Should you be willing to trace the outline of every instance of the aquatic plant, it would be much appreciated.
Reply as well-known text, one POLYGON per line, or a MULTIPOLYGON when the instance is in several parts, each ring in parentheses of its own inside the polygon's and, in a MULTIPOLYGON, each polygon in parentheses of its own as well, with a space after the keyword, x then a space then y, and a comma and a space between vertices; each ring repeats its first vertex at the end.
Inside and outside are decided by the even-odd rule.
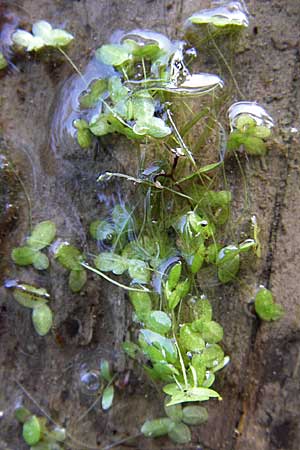
POLYGON ((45 47, 53 47, 58 48, 63 47, 69 44, 74 38, 71 34, 61 29, 53 29, 51 25, 46 21, 42 20, 33 24, 32 29, 32 33, 20 29, 13 33, 12 37, 13 43, 17 46, 25 48, 28 51, 37 51, 45 47))
MULTIPOLYGON (((88 83, 71 60, 72 65, 86 84, 79 98, 79 107, 73 125, 80 147, 89 148, 94 140, 115 132, 129 139, 155 146, 160 162, 147 165, 147 159, 136 176, 108 171, 99 175, 98 182, 106 184, 115 179, 136 185, 136 195, 142 195, 142 207, 119 202, 105 218, 99 217, 90 224, 89 233, 97 245, 97 254, 87 255, 61 238, 54 242, 57 227, 49 220, 35 226, 25 245, 12 250, 12 261, 21 266, 33 265, 38 271, 49 268, 49 260, 42 250, 51 244, 51 256, 69 272, 69 287, 76 294, 86 285, 88 270, 127 291, 133 310, 134 333, 132 339, 123 342, 123 350, 142 367, 153 381, 160 384, 165 397, 164 407, 166 416, 146 421, 140 431, 147 437, 157 437, 167 434, 175 443, 184 444, 191 440, 190 427, 207 421, 207 409, 193 403, 216 399, 221 400, 221 395, 212 388, 216 374, 231 361, 222 348, 223 328, 213 317, 213 309, 201 280, 209 278, 214 285, 237 282, 240 268, 244 260, 252 260, 262 252, 256 216, 249 218, 249 237, 238 240, 227 233, 226 226, 230 221, 232 193, 216 180, 227 159, 241 149, 250 155, 265 155, 274 122, 264 108, 255 102, 241 101, 234 103, 228 110, 229 128, 221 112, 224 107, 220 93, 226 85, 219 75, 204 72, 192 73, 187 61, 194 52, 185 41, 172 41, 162 34, 150 31, 132 30, 119 36, 115 43, 101 45, 95 52, 95 57, 106 73, 88 83), (203 107, 184 125, 178 126, 175 101, 184 101, 200 95, 213 101, 213 108, 203 107), (209 122, 200 137, 198 147, 186 144, 189 131, 205 119, 209 122), (210 148, 218 157, 217 161, 202 165, 200 148, 208 139, 211 135, 210 148)), ((227 5, 196 13, 187 21, 214 32, 235 31, 248 25, 247 13, 241 2, 231 2, 227 5)), ((33 324, 39 335, 44 335, 51 329, 52 313, 47 305, 48 295, 43 289, 15 282, 10 284, 15 299, 24 306, 33 309, 33 324)), ((13 42, 29 51, 38 51, 45 46, 62 47, 74 38, 62 30, 53 29, 47 22, 41 21, 33 25, 32 34, 19 30, 13 36, 13 42)), ((270 291, 262 286, 254 299, 254 308, 260 318, 267 321, 279 319, 284 311, 274 301, 270 291)), ((110 409, 114 395, 114 385, 108 362, 102 361, 100 372, 106 384, 100 395, 103 410, 110 409)), ((31 416, 25 428, 24 439, 30 446, 40 442, 41 436, 38 418, 31 416)))

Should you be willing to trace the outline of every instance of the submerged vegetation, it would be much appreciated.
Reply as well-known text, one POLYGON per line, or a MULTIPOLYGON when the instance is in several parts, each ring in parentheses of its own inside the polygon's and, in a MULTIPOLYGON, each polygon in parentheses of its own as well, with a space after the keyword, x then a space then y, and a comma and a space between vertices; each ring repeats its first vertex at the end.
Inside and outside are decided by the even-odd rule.
MULTIPOLYGON (((231 361, 222 348, 223 328, 214 318, 212 306, 205 285, 209 279, 213 285, 238 282, 240 267, 244 259, 249 261, 260 255, 261 245, 258 239, 258 228, 255 216, 249 219, 249 234, 239 241, 228 231, 230 223, 232 194, 226 185, 222 186, 222 175, 226 158, 241 150, 250 155, 265 156, 273 124, 272 119, 258 103, 241 100, 228 109, 229 124, 225 124, 221 91, 227 85, 217 74, 192 72, 190 65, 196 51, 183 41, 172 41, 162 34, 150 31, 134 30, 123 34, 113 43, 103 45, 96 50, 95 57, 106 75, 86 83, 84 76, 85 88, 79 98, 79 109, 73 125, 80 148, 89 149, 94 140, 115 132, 147 145, 156 162, 148 165, 148 154, 136 176, 108 171, 99 175, 98 182, 106 185, 114 180, 133 183, 140 200, 135 207, 119 202, 105 219, 101 217, 91 223, 89 231, 101 252, 95 255, 86 255, 61 237, 56 238, 56 225, 50 220, 37 224, 24 244, 12 250, 12 259, 19 266, 32 266, 38 270, 48 270, 52 263, 58 263, 69 272, 69 287, 75 294, 85 286, 89 270, 127 291, 132 305, 135 330, 131 339, 123 343, 123 350, 143 367, 147 375, 161 386, 166 399, 164 407, 166 416, 146 421, 140 431, 147 437, 157 437, 167 434, 175 443, 184 444, 191 440, 190 427, 205 422, 208 416, 205 407, 193 404, 215 398, 221 400, 221 395, 212 388, 217 373, 231 361), (192 110, 196 105, 185 103, 201 96, 212 102, 195 113, 186 124, 179 123, 178 104, 181 110, 192 110), (186 143, 190 131, 200 126, 198 147, 186 143), (208 141, 212 157, 207 165, 202 163, 201 145, 205 146, 208 141), (201 123, 206 120, 209 125, 201 129, 201 123), (44 254, 48 246, 49 255, 44 254)), ((227 5, 193 14, 187 21, 201 28, 209 40, 212 35, 240 31, 249 24, 247 12, 241 2, 231 2, 227 5)), ((34 328, 41 337, 51 331, 53 314, 47 303, 50 297, 45 289, 8 279, 5 286, 12 289, 15 300, 25 307, 31 309, 34 328)), ((14 44, 29 51, 40 51, 44 47, 55 47, 70 59, 61 48, 72 41, 73 36, 63 30, 55 29, 44 20, 33 24, 32 33, 18 29, 13 35, 14 44)), ((49 431, 44 420, 27 412, 22 414, 23 436, 26 443, 36 449, 62 449, 64 438, 56 431, 49 431)), ((262 320, 280 319, 284 311, 274 301, 270 291, 261 286, 255 298, 255 311, 262 320)), ((107 360, 101 367, 101 376, 107 383, 102 395, 102 407, 105 411, 111 406, 114 394, 113 381, 107 360)))

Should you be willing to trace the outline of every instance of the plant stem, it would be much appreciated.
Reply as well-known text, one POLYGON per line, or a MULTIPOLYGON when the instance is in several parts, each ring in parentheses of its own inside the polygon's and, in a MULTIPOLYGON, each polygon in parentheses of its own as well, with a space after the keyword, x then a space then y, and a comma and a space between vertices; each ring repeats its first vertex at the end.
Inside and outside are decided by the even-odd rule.
POLYGON ((131 287, 118 282, 115 280, 106 275, 102 272, 94 268, 86 263, 82 262, 81 265, 85 268, 95 273, 111 283, 119 287, 129 291, 137 292, 141 292, 146 293, 144 292, 149 292, 151 291, 147 288, 143 288, 141 289, 133 288, 131 287))

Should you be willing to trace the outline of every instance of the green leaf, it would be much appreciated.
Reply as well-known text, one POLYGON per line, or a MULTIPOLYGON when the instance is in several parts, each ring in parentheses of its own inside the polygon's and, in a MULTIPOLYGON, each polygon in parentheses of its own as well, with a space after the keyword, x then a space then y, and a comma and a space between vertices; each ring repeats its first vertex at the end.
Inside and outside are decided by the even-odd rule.
POLYGON ((247 114, 239 114, 241 115, 237 116, 235 123, 236 128, 241 131, 244 132, 248 129, 250 128, 254 128, 256 126, 256 122, 254 118, 247 114))
POLYGON ((189 425, 199 425, 207 421, 208 419, 208 413, 206 408, 205 407, 190 405, 192 406, 187 406, 183 408, 183 419, 182 417, 183 422, 189 425))
POLYGON ((13 295, 16 301, 23 306, 30 308, 34 308, 39 305, 47 302, 50 298, 48 293, 45 289, 41 288, 36 288, 32 286, 25 284, 19 284, 13 291, 13 295))
POLYGON ((116 104, 127 99, 129 91, 129 89, 124 86, 121 81, 121 79, 117 76, 113 76, 109 78, 108 83, 108 90, 110 94, 111 100, 112 100, 114 104, 116 104))
POLYGON ((32 264, 33 262, 36 251, 30 247, 24 246, 24 247, 13 248, 11 255, 13 261, 17 264, 21 266, 24 266, 32 264))
POLYGON ((263 139, 267 139, 271 134, 271 129, 265 126, 256 126, 253 131, 253 135, 259 138, 263 139))
POLYGON ((44 254, 41 252, 39 251, 35 253, 32 263, 35 269, 40 270, 46 270, 49 266, 49 261, 48 257, 44 254))
POLYGON ((267 150, 266 145, 261 138, 259 138, 255 136, 245 136, 245 137, 242 142, 244 146, 247 153, 251 155, 263 156, 265 155, 267 150))
POLYGON ((192 331, 189 325, 185 324, 180 329, 180 343, 184 348, 186 351, 190 351, 195 352, 202 351, 205 347, 205 343, 201 336, 197 333, 192 331))
POLYGON ((182 421, 183 417, 183 413, 182 406, 180 405, 167 406, 171 399, 167 396, 164 401, 164 409, 167 416, 173 421, 178 424, 179 423, 182 421))
POLYGON ((240 263, 240 257, 241 256, 237 255, 232 258, 227 260, 223 263, 219 265, 218 270, 218 277, 221 282, 225 284, 233 280, 238 272, 239 271, 240 263))
POLYGON ((87 129, 78 129, 77 134, 77 141, 81 148, 88 148, 91 146, 92 142, 92 138, 93 138, 92 134, 90 130, 86 128, 87 129))
POLYGON ((114 388, 112 384, 104 389, 102 397, 102 408, 103 410, 107 410, 112 406, 114 395, 114 388))
POLYGON ((96 58, 101 60, 104 64, 115 66, 118 66, 122 64, 130 59, 130 55, 127 50, 125 46, 116 44, 107 44, 109 45, 104 45, 97 49, 96 52, 96 58))
POLYGON ((193 24, 204 25, 212 25, 218 28, 231 27, 247 27, 249 24, 248 16, 246 11, 238 1, 233 8, 231 3, 225 4, 221 6, 209 9, 204 9, 197 12, 187 19, 193 24))
POLYGON ((214 373, 224 368, 230 361, 230 360, 229 356, 225 356, 223 360, 218 364, 213 366, 212 370, 214 373))
POLYGON ((101 241, 105 241, 105 240, 109 241, 112 239, 115 232, 113 225, 108 222, 104 221, 96 220, 90 224, 90 226, 89 230, 92 237, 97 240, 101 241))
POLYGON ((54 47, 62 47, 68 45, 74 38, 72 35, 64 30, 58 29, 53 29, 51 33, 51 37, 48 45, 50 45, 54 47))
POLYGON ((27 245, 32 248, 36 250, 40 250, 47 246, 51 244, 56 234, 56 226, 53 222, 48 220, 49 221, 44 221, 36 225, 33 230, 31 236, 27 240, 27 245))
POLYGON ((191 272, 194 274, 195 274, 199 271, 203 264, 205 257, 206 249, 204 244, 202 242, 199 247, 197 251, 192 257, 190 265, 191 272))
MULTIPOLYGON (((220 398, 220 395, 215 391, 208 388, 198 388, 194 387, 196 388, 190 388, 187 390, 182 391, 178 387, 178 391, 172 395, 172 398, 168 405, 169 406, 181 403, 188 402, 201 401, 205 401, 209 399, 210 398, 220 398)), ((165 389, 164 387, 164 390, 166 393, 165 389)))
POLYGON ((146 320, 146 324, 148 328, 160 334, 166 334, 171 328, 172 322, 170 318, 165 312, 161 311, 151 311, 146 320))
POLYGON ((202 338, 207 342, 211 344, 217 343, 223 339, 223 328, 217 322, 213 321, 209 321, 203 323, 201 331, 202 338))
MULTIPOLYGON (((149 345, 146 341, 141 334, 139 334, 138 341, 140 347, 143 353, 147 359, 151 361, 152 365, 153 364, 166 361, 166 356, 165 351, 157 346, 149 345)), ((151 371, 146 373, 150 373, 151 377, 154 377, 155 381, 159 379, 157 374, 151 367, 151 371)))
POLYGON ((150 280, 150 272, 148 264, 143 261, 134 259, 135 260, 127 260, 128 266, 128 271, 130 276, 136 284, 137 283, 148 283, 150 280))
POLYGON ((31 413, 27 408, 23 407, 17 407, 14 413, 15 418, 21 423, 25 423, 29 418, 32 414, 31 413))
POLYGON ((39 442, 41 438, 41 426, 38 418, 34 415, 24 422, 22 434, 25 441, 29 446, 33 446, 39 442))
POLYGON ((221 347, 217 344, 213 344, 208 346, 202 351, 201 358, 203 364, 205 364, 207 368, 212 368, 218 365, 224 358, 224 353, 221 347))
POLYGON ((203 321, 208 321, 212 320, 212 307, 208 299, 205 296, 201 296, 203 297, 193 299, 193 301, 191 302, 193 310, 193 313, 196 319, 200 319, 203 321))
POLYGON ((112 375, 111 375, 109 362, 105 359, 101 359, 100 364, 100 369, 101 377, 105 380, 109 382, 112 380, 112 375))
POLYGON ((148 117, 147 119, 137 120, 133 128, 134 133, 142 136, 147 135, 156 138, 163 138, 171 134, 171 130, 165 123, 162 119, 155 117, 148 117))
POLYGON ((203 383, 205 379, 206 375, 206 366, 200 354, 194 354, 192 358, 192 367, 195 369, 197 378, 197 382, 198 386, 201 386, 203 383))
POLYGON ((33 35, 38 37, 40 38, 46 43, 49 38, 50 41, 51 31, 52 33, 52 28, 51 24, 46 21, 42 20, 39 21, 34 23, 32 27, 32 31, 33 35))
POLYGON ((133 119, 138 120, 146 120, 149 118, 153 117, 155 110, 155 104, 153 98, 150 93, 146 91, 141 91, 143 92, 137 93, 135 94, 132 100, 133 112, 133 119))
POLYGON ((159 437, 164 435, 168 433, 175 425, 173 421, 169 418, 162 418, 151 420, 146 421, 143 425, 141 429, 141 431, 146 437, 153 438, 159 437))
POLYGON ((189 427, 183 423, 177 423, 168 433, 169 438, 175 443, 180 444, 186 444, 190 442, 192 437, 191 438, 191 433, 189 427))
POLYGON ((44 45, 55 47, 62 47, 67 45, 75 38, 71 34, 61 29, 53 29, 51 25, 47 22, 42 20, 33 24, 32 31, 34 36, 41 39, 44 43, 44 45))
POLYGON ((43 336, 47 334, 50 330, 52 326, 53 319, 53 315, 51 309, 45 304, 41 305, 39 305, 34 308, 32 314, 32 319, 34 327, 37 333, 41 336, 43 336))
POLYGON ((188 294, 190 287, 190 281, 187 279, 182 282, 178 283, 175 289, 171 292, 169 292, 168 287, 168 282, 166 285, 166 296, 168 301, 168 305, 171 310, 175 309, 179 302, 188 294))
POLYGON ((131 231, 133 228, 133 220, 130 213, 129 212, 124 205, 117 204, 114 208, 112 214, 112 219, 115 225, 116 232, 119 234, 129 229, 131 231))
POLYGON ((177 369, 171 364, 170 364, 165 361, 160 361, 158 362, 154 362, 153 365, 153 371, 157 379, 159 379, 166 382, 168 381, 172 381, 174 376, 175 375, 179 376, 179 373, 177 369))
POLYGON ((254 239, 246 239, 245 241, 240 244, 239 245, 239 250, 241 253, 246 252, 248 252, 251 248, 255 248, 257 245, 257 244, 254 239))
POLYGON ((164 351, 166 356, 167 361, 171 363, 175 363, 177 359, 177 350, 175 345, 172 340, 165 337, 159 334, 147 329, 142 329, 141 331, 140 329, 140 334, 148 345, 152 345, 158 349, 164 351))
POLYGON ((89 125, 87 121, 83 119, 77 119, 73 121, 73 126, 78 130, 83 130, 89 128, 89 125))
POLYGON ((282 306, 275 303, 271 291, 267 289, 262 287, 258 292, 255 297, 255 301, 254 303, 256 312, 261 319, 266 321, 277 320, 281 318, 284 314, 284 310, 282 306))
POLYGON ((205 379, 203 383, 203 387, 204 387, 208 388, 214 384, 215 380, 215 376, 213 372, 214 371, 208 371, 207 370, 205 379))
POLYGON ((139 351, 139 347, 135 343, 127 341, 126 340, 123 344, 122 342, 122 348, 123 350, 127 355, 133 359, 135 359, 137 354, 139 351))
MULTIPOLYGON (((168 395, 172 397, 173 395, 177 395, 179 392, 183 392, 184 391, 183 387, 181 390, 176 383, 171 383, 164 386, 163 391, 164 392, 168 395)), ((169 405, 169 402, 166 404, 169 405)))
POLYGON ((72 270, 76 270, 81 271, 82 269, 81 263, 82 259, 82 255, 80 251, 74 247, 67 243, 62 243, 59 247, 55 255, 55 256, 61 265, 67 269, 72 270))
POLYGON ((123 274, 128 268, 128 263, 126 259, 121 256, 111 252, 104 252, 100 254, 94 259, 95 266, 101 271, 106 272, 110 271, 117 275, 123 274))
POLYGON ((18 46, 26 48, 27 51, 36 51, 44 47, 45 46, 45 42, 40 38, 39 37, 35 37, 30 33, 26 31, 22 30, 17 30, 12 36, 12 42, 18 46))
POLYGON ((168 283, 168 289, 172 291, 173 290, 174 290, 178 283, 181 275, 182 269, 182 263, 180 262, 176 262, 172 267, 169 272, 167 281, 168 283))
POLYGON ((99 79, 97 80, 96 80, 91 84, 89 88, 89 92, 81 96, 79 100, 80 104, 81 107, 86 109, 94 107, 97 103, 103 94, 106 92, 107 88, 107 80, 105 79, 99 79))
POLYGON ((69 288, 70 288, 72 292, 76 293, 80 291, 86 283, 87 279, 87 275, 86 270, 82 269, 80 270, 71 270, 69 276, 69 288))
POLYGON ((148 293, 131 291, 129 294, 130 299, 133 306, 138 319, 142 322, 145 322, 152 308, 152 304, 150 295, 148 293))
MULTIPOLYGON (((57 447, 57 442, 64 442, 66 438, 66 429, 61 427, 56 426, 53 430, 49 431, 47 430, 43 430, 43 440, 53 442, 54 440, 55 444, 54 443, 55 447, 51 447, 44 450, 61 450, 61 446, 57 447)), ((36 447, 33 449, 36 450, 36 447)))
POLYGON ((91 119, 89 126, 90 131, 96 136, 103 136, 107 134, 115 131, 115 129, 112 125, 113 121, 113 117, 112 114, 100 114, 100 115, 96 117, 96 116, 91 119))
POLYGON ((4 56, 2 52, 0 52, 0 70, 1 70, 7 67, 8 65, 8 63, 4 56))

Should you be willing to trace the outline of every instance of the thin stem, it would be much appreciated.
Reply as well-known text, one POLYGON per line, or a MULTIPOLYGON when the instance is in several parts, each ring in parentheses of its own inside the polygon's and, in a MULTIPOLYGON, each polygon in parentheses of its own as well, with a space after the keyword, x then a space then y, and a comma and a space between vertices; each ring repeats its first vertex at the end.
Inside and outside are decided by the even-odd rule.
POLYGON ((170 122, 174 129, 176 135, 182 148, 186 155, 190 160, 195 167, 196 165, 195 161, 191 152, 186 145, 183 140, 173 120, 171 115, 170 110, 167 110, 167 114, 170 122))
POLYGON ((140 289, 134 288, 131 287, 118 282, 115 280, 106 275, 102 272, 94 268, 86 263, 82 262, 81 265, 85 268, 95 273, 111 283, 119 287, 129 291, 138 292, 143 292, 143 293, 147 292, 151 292, 148 288, 144 288, 140 289))
POLYGON ((179 346, 176 339, 175 335, 173 332, 173 336, 175 340, 175 345, 176 345, 179 356, 182 372, 185 384, 186 391, 188 388, 188 382, 187 378, 186 371, 184 363, 179 346))
POLYGON ((88 86, 88 85, 83 75, 72 60, 64 50, 60 47, 58 47, 58 49, 63 55, 70 64, 72 67, 80 77, 84 83, 87 88, 88 86))
POLYGON ((238 94, 242 97, 240 98, 244 98, 244 96, 240 89, 233 73, 227 61, 222 53, 218 47, 212 35, 211 36, 211 40, 218 53, 222 60, 230 75, 238 92, 238 94))

